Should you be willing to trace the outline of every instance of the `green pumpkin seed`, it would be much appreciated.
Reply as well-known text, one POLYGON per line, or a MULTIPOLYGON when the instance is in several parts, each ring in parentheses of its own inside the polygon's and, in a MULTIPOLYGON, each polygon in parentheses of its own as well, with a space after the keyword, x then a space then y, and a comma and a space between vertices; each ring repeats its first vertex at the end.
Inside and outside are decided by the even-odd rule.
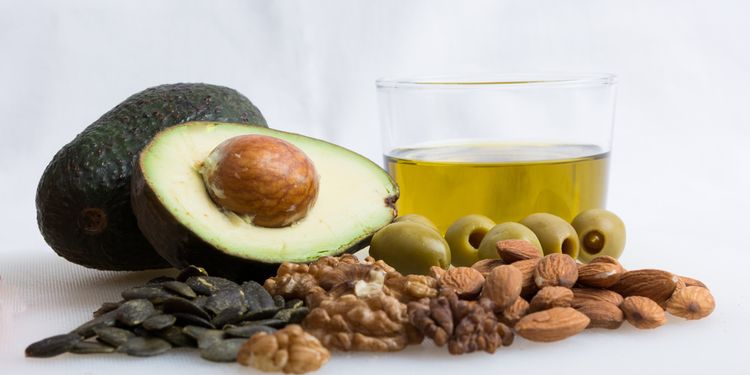
POLYGON ((189 278, 193 276, 208 276, 208 274, 204 268, 191 265, 180 271, 176 278, 177 281, 185 282, 189 278))
POLYGON ((247 309, 245 298, 243 291, 239 288, 227 288, 219 290, 208 298, 205 305, 205 309, 211 312, 215 315, 219 315, 223 311, 231 307, 239 307, 239 314, 243 314, 247 309))
POLYGON ((283 304, 278 306, 271 295, 258 283, 254 281, 246 281, 240 286, 245 296, 246 304, 249 311, 258 311, 269 310, 278 307, 283 307, 283 304))
POLYGON ((200 317, 191 314, 183 313, 171 313, 177 319, 177 323, 184 326, 189 325, 199 326, 206 328, 215 329, 216 327, 209 321, 200 317))
POLYGON ((285 302, 285 308, 289 308, 288 309, 292 308, 296 308, 304 306, 304 301, 303 301, 299 299, 291 299, 291 300, 285 302))
POLYGON ((70 350, 70 353, 79 354, 89 354, 110 353, 114 352, 115 348, 111 346, 103 344, 99 342, 89 341, 80 341, 73 346, 70 350))
POLYGON ((70 351, 78 342, 82 341, 82 337, 74 333, 69 333, 49 337, 31 344, 25 350, 26 357, 46 358, 56 356, 70 351))
POLYGON ((197 347, 197 343, 196 340, 184 333, 182 327, 172 325, 172 326, 166 328, 159 331, 154 332, 155 335, 167 341, 176 347, 197 347))
POLYGON ((124 302, 116 311, 117 312, 116 317, 118 321, 128 326, 134 326, 139 325, 149 317, 156 314, 156 311, 153 304, 149 300, 143 299, 135 299, 124 302))
POLYGON ((217 362, 234 362, 240 349, 247 340, 243 339, 228 339, 219 341, 206 348, 201 349, 201 357, 207 360, 217 362))
POLYGON ((248 326, 230 327, 225 329, 226 334, 229 336, 241 338, 250 338, 255 334, 261 332, 265 332, 269 334, 273 334, 277 331, 276 329, 268 326, 260 325, 246 325, 248 326))
POLYGON ((114 325, 117 320, 116 318, 119 310, 119 307, 118 309, 110 311, 99 316, 81 325, 71 332, 86 338, 91 337, 95 335, 94 329, 100 327, 109 327, 114 325))
POLYGON ((101 305, 99 309, 95 310, 93 313, 93 317, 98 317, 108 312, 115 310, 120 307, 120 305, 125 301, 121 301, 119 302, 105 302, 101 305))
POLYGON ((179 313, 193 315, 202 319, 207 320, 211 319, 210 315, 202 308, 194 303, 185 299, 181 298, 174 297, 166 300, 161 306, 163 313, 179 313))
POLYGON ((174 281, 175 279, 171 277, 165 276, 159 276, 147 281, 146 285, 156 284, 157 285, 165 283, 165 282, 174 281))
POLYGON ((270 318, 272 319, 264 319, 253 321, 245 321, 241 323, 241 326, 252 326, 263 325, 275 328, 281 328, 285 326, 286 322, 282 320, 278 319, 270 318))
POLYGON ((121 351, 131 356, 145 357, 158 355, 170 350, 172 347, 170 343, 163 339, 154 337, 133 337, 120 347, 117 351, 121 351))
POLYGON ((98 327, 93 329, 97 336, 97 340, 105 343, 112 346, 117 347, 121 346, 125 343, 131 338, 137 336, 132 332, 121 328, 113 327, 98 327))
POLYGON ((297 323, 301 322, 304 318, 309 313, 309 309, 306 307, 297 307, 299 308, 283 309, 277 312, 273 317, 274 319, 278 319, 290 324, 297 323))
POLYGON ((224 339, 225 333, 221 330, 211 329, 207 329, 202 327, 194 326, 187 326, 183 328, 183 332, 197 341, 198 348, 203 349, 207 348, 215 343, 220 341, 224 339))
POLYGON ((197 297, 197 295, 190 286, 183 282, 177 281, 166 281, 168 282, 160 283, 161 287, 168 291, 172 292, 178 295, 183 297, 192 299, 197 297))
POLYGON ((196 293, 206 295, 211 295, 222 289, 239 287, 236 283, 224 278, 208 276, 191 276, 185 281, 196 293))
POLYGON ((166 328, 173 325, 176 321, 176 319, 173 315, 165 314, 156 314, 158 315, 153 315, 143 321, 142 326, 144 329, 152 331, 159 330, 166 328))
POLYGON ((150 301, 153 303, 158 304, 169 298, 173 297, 173 295, 167 291, 160 287, 156 286, 142 286, 140 287, 135 287, 127 289, 121 293, 122 297, 126 300, 141 299, 145 299, 150 301))

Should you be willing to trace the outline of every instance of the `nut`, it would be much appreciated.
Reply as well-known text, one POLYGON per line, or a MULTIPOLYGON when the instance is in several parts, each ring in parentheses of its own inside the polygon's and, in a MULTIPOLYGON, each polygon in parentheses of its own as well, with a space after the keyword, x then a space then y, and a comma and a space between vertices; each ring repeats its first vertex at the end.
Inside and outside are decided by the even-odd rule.
POLYGON ((590 300, 607 302, 616 306, 620 306, 624 298, 619 294, 613 291, 603 289, 581 288, 573 288, 574 298, 572 305, 576 307, 590 300))
POLYGON ((482 259, 472 265, 471 268, 475 269, 478 271, 486 278, 490 271, 497 266, 505 264, 502 259, 482 259))
POLYGON ((275 372, 280 371, 299 374, 317 370, 329 360, 330 353, 315 337, 303 331, 299 325, 289 325, 282 329, 272 334, 260 332, 252 336, 240 349, 237 355, 237 362, 246 366, 251 366, 263 371, 275 372))
POLYGON ((532 296, 537 291, 537 287, 534 280, 534 276, 535 270, 541 258, 533 259, 518 261, 510 265, 520 270, 522 274, 522 295, 528 297, 532 296))
POLYGON ((437 296, 437 280, 432 277, 424 275, 414 275, 412 274, 404 276, 398 273, 390 273, 386 275, 384 292, 396 298, 403 303, 406 303, 424 298, 429 298, 437 296))
POLYGON ((680 282, 681 282, 686 286, 695 286, 702 287, 708 289, 706 285, 702 282, 699 280, 692 278, 684 276, 677 276, 680 282))
MULTIPOLYGON (((622 267, 619 261, 615 258, 610 256, 605 255, 601 255, 592 259, 589 263, 606 263, 620 265, 618 266, 622 267)), ((623 271, 624 273, 624 269, 623 267, 623 271)))
POLYGON ((582 266, 578 268, 578 283, 591 287, 604 288, 610 287, 616 283, 624 272, 624 269, 618 264, 602 262, 594 262, 582 266))
POLYGON ((285 227, 304 217, 316 201, 319 187, 319 179, 313 163, 304 152, 289 142, 277 138, 261 135, 244 135, 231 138, 218 145, 205 160, 200 171, 211 199, 218 205, 239 215, 249 215, 252 219, 253 224, 264 227, 285 227))
POLYGON ((572 290, 564 287, 554 286, 543 288, 533 297, 529 305, 528 312, 531 313, 555 307, 570 307, 574 297, 572 290))
POLYGON ((657 303, 649 298, 641 296, 630 296, 625 298, 620 307, 629 323, 635 327, 641 329, 651 329, 656 328, 666 323, 666 319, 664 311, 657 303))
POLYGON ((510 264, 520 260, 533 259, 542 257, 542 253, 536 246, 525 240, 502 240, 497 242, 496 246, 498 254, 505 263, 510 264))
POLYGON ((520 295, 522 287, 522 273, 516 268, 510 265, 503 265, 493 269, 489 274, 484 284, 481 294, 481 298, 487 298, 494 303, 496 311, 501 311, 515 302, 520 295))
POLYGON ((475 269, 467 267, 455 267, 445 270, 439 267, 434 266, 430 268, 430 275, 436 278, 440 289, 447 288, 454 290, 460 298, 466 299, 477 296, 481 291, 485 281, 484 277, 480 272, 475 269))
POLYGON ((654 301, 661 306, 664 307, 667 301, 671 296, 675 289, 678 278, 672 274, 666 271, 649 269, 638 270, 625 272, 617 283, 612 286, 611 290, 616 291, 624 297, 635 296, 640 296, 647 297, 654 301))
POLYGON ((586 301, 578 305, 576 309, 587 316, 591 320, 587 328, 598 328, 615 329, 619 328, 624 320, 624 316, 622 310, 612 303, 594 300, 586 300, 586 301))
POLYGON ((561 286, 570 288, 574 285, 578 277, 577 264, 573 258, 566 254, 556 253, 552 253, 542 258, 537 265, 534 274, 534 282, 539 289, 548 286, 561 286))
POLYGON ((694 320, 703 318, 711 314, 715 307, 715 302, 713 297, 708 289, 698 286, 688 286, 684 288, 676 290, 667 303, 667 310, 670 314, 690 320, 694 320))
POLYGON ((515 330, 519 335, 531 341, 546 342, 551 342, 561 340, 574 335, 584 330, 590 322, 590 318, 570 307, 556 307, 551 309, 541 311, 526 315, 516 323, 515 330))
POLYGON ((519 296, 514 303, 504 309, 502 313, 498 314, 498 319, 502 322, 510 326, 514 326, 521 318, 527 314, 529 306, 529 304, 526 300, 519 296))

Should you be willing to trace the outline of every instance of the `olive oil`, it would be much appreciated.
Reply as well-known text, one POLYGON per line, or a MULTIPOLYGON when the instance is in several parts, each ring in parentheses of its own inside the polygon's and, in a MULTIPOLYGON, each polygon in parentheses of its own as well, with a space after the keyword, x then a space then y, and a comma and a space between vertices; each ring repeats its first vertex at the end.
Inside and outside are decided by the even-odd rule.
POLYGON ((385 163, 388 171, 400 187, 400 197, 396 204, 400 215, 414 213, 424 215, 433 221, 443 233, 452 222, 462 216, 470 214, 482 214, 498 222, 517 221, 534 212, 549 212, 570 221, 581 210, 605 206, 607 188, 609 153, 591 145, 553 145, 519 144, 466 143, 394 150, 385 156, 385 163))

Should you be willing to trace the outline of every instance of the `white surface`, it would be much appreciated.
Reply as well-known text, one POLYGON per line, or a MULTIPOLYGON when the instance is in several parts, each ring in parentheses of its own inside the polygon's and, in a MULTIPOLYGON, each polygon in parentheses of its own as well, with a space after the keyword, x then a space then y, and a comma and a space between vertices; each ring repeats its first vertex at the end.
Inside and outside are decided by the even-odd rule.
POLYGON ((304 133, 342 144, 380 162, 374 79, 380 76, 488 71, 609 71, 620 77, 609 207, 623 217, 629 229, 628 247, 622 260, 627 268, 657 267, 700 278, 712 288, 718 308, 707 320, 692 322, 675 321, 655 331, 637 331, 626 326, 615 332, 594 330, 557 344, 532 344, 521 340, 491 356, 481 353, 457 357, 425 345, 394 354, 336 354, 321 373, 452 373, 516 371, 559 374, 692 373, 748 373, 746 341, 750 334, 747 281, 748 249, 750 114, 750 43, 749 3, 742 1, 471 1, 220 1, 5 1, 0 2, 0 127, 0 208, 0 370, 3 374, 60 373, 253 373, 247 368, 203 362, 192 352, 172 353, 159 358, 139 359, 116 356, 67 356, 44 360, 23 359, 23 348, 32 341, 70 329, 83 322, 101 301, 115 299, 120 288, 147 280, 154 273, 126 274, 87 270, 59 259, 44 243, 35 224, 34 197, 37 180, 54 153, 106 110, 132 93, 163 82, 200 81, 228 85, 246 94, 259 106, 273 127, 304 133))

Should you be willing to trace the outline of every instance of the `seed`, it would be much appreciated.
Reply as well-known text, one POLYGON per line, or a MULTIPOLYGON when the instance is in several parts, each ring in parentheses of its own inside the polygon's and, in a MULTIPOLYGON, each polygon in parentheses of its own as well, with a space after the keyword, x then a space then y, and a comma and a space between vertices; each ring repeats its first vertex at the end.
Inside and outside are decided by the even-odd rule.
POLYGON ((193 325, 208 328, 215 329, 216 327, 209 321, 200 317, 193 315, 185 313, 171 313, 177 319, 177 323, 184 325, 193 325))
POLYGON ((162 284, 166 282, 174 281, 175 279, 171 277, 165 276, 161 276, 153 278, 146 283, 148 285, 154 284, 158 285, 162 284))
POLYGON ((146 299, 154 303, 158 304, 171 297, 173 295, 160 287, 154 286, 142 286, 140 287, 135 287, 127 289, 121 293, 122 297, 126 300, 141 299, 146 299))
MULTIPOLYGON (((270 309, 284 306, 284 304, 278 305, 274 299, 259 283, 252 281, 242 283, 241 288, 245 296, 247 306, 249 311, 255 311, 270 310, 270 309)), ((282 302, 284 297, 280 297, 282 302)))
POLYGON ((31 344, 25 350, 26 357, 31 357, 44 358, 56 356, 67 352, 72 349, 74 345, 83 339, 77 334, 73 333, 67 333, 50 337, 31 344))
POLYGON ((273 334, 277 331, 276 329, 268 326, 260 325, 245 325, 247 326, 231 327, 225 329, 226 334, 230 336, 244 338, 250 338, 255 334, 261 332, 265 332, 269 334, 273 334))
POLYGON ((191 276, 184 282, 188 285, 198 294, 209 295, 215 294, 219 290, 227 288, 239 287, 236 283, 224 278, 208 276, 191 276))
POLYGON ((212 324, 217 327, 223 327, 228 324, 236 323, 244 319, 244 315, 242 313, 243 307, 231 306, 222 311, 211 320, 212 324))
POLYGON ((239 288, 227 288, 218 290, 217 292, 210 296, 206 302, 205 309, 217 315, 226 309, 232 307, 240 307, 239 315, 246 311, 247 307, 243 291, 239 288))
POLYGON ((182 298, 174 297, 164 301, 164 302, 161 306, 163 312, 168 313, 179 313, 191 315, 201 318, 205 320, 210 320, 210 315, 206 311, 199 306, 192 302, 182 298))
POLYGON ((291 299, 291 300, 285 302, 285 308, 294 308, 301 307, 304 305, 304 301, 303 301, 299 299, 291 299))
POLYGON ((156 313, 154 306, 149 300, 143 299, 134 299, 126 302, 119 308, 115 311, 117 312, 116 317, 118 321, 128 326, 135 326, 140 324, 148 318, 156 313))
POLYGON ((172 326, 176 322, 176 318, 172 315, 166 314, 158 314, 150 317, 143 321, 142 326, 147 330, 160 330, 172 326))
POLYGON ((97 340, 98 340, 114 347, 118 347, 124 344, 131 338, 135 337, 135 334, 132 332, 124 329, 113 327, 98 327, 93 330, 97 336, 97 340))
POLYGON ((240 324, 243 326, 252 326, 263 325, 275 328, 282 328, 287 324, 283 320, 271 318, 272 319, 265 319, 253 321, 245 321, 240 324))
POLYGON ((183 328, 172 325, 162 330, 155 332, 155 335, 167 341, 171 344, 176 347, 197 347, 197 341, 191 337, 183 332, 183 328))
POLYGON ((234 362, 241 347, 248 340, 242 339, 229 339, 225 340, 222 340, 213 344, 207 348, 201 350, 201 357, 207 360, 217 362, 234 362))
POLYGON ((224 337, 225 334, 223 330, 207 329, 202 327, 194 326, 187 326, 183 328, 183 332, 197 341, 198 348, 203 349, 207 348, 217 342, 221 341, 224 337))
POLYGON ((99 316, 81 325, 71 332, 86 338, 91 337, 95 335, 94 329, 100 327, 107 327, 115 325, 117 315, 120 308, 110 311, 99 316))
POLYGON ((161 284, 161 287, 178 295, 188 298, 192 299, 197 297, 197 295, 186 283, 177 281, 168 281, 161 284))
POLYGON ((160 338, 152 337, 133 337, 126 342, 125 344, 121 346, 119 350, 122 351, 131 356, 145 357, 158 355, 170 350, 172 347, 170 343, 160 338))
POLYGON ((93 341, 80 341, 73 346, 70 350, 70 353, 79 354, 90 354, 107 353, 111 353, 115 351, 114 347, 97 342, 93 341))
POLYGON ((93 312, 93 317, 98 317, 104 314, 105 313, 112 311, 118 308, 125 301, 122 301, 118 302, 104 302, 101 306, 100 308, 93 312))
POLYGON ((176 278, 177 281, 185 282, 189 278, 193 276, 208 276, 208 274, 204 268, 191 265, 183 269, 182 269, 176 278))
POLYGON ((287 323, 292 324, 301 322, 304 318, 309 313, 309 309, 306 307, 298 307, 300 308, 285 309, 279 310, 273 317, 273 319, 278 319, 287 323))

